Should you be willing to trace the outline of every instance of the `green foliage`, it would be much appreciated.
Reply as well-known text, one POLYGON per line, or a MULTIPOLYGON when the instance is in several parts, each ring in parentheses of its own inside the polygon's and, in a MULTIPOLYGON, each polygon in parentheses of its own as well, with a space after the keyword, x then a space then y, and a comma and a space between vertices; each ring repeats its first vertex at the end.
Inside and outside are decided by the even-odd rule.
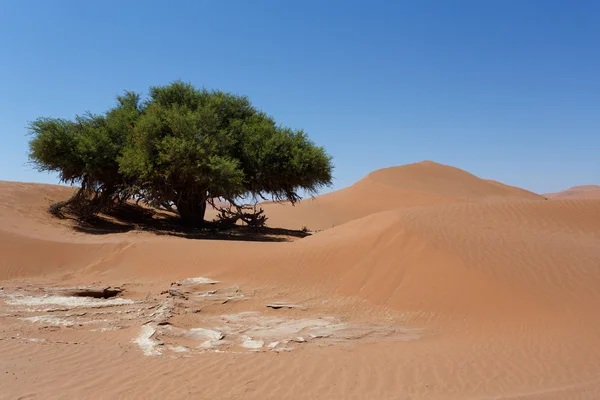
POLYGON ((40 118, 32 122, 29 126, 31 134, 34 136, 30 142, 30 159, 39 170, 57 172, 61 181, 80 184, 80 190, 71 201, 62 205, 70 205, 77 199, 80 214, 92 215, 116 202, 121 202, 132 195, 132 186, 119 171, 118 157, 128 141, 131 140, 134 122, 140 116, 139 95, 132 93, 128 93, 117 98, 117 105, 104 115, 95 115, 88 113, 77 117, 72 121, 62 119, 40 118))
POLYGON ((136 195, 153 205, 167 207, 175 206, 183 219, 193 224, 202 223, 207 202, 215 198, 224 198, 234 205, 241 198, 265 198, 269 196, 276 200, 288 200, 294 203, 300 199, 298 191, 303 190, 313 194, 321 186, 331 184, 332 161, 324 149, 313 144, 304 132, 278 126, 272 118, 254 108, 246 97, 216 91, 200 90, 187 83, 175 82, 170 85, 150 88, 148 100, 142 103, 139 95, 129 92, 117 98, 117 105, 102 116, 87 114, 72 121, 59 119, 41 118, 33 122, 29 127, 34 136, 30 143, 30 158, 39 169, 57 172, 62 181, 81 184, 83 188, 96 191, 97 196, 114 199, 116 195, 121 199, 136 195))

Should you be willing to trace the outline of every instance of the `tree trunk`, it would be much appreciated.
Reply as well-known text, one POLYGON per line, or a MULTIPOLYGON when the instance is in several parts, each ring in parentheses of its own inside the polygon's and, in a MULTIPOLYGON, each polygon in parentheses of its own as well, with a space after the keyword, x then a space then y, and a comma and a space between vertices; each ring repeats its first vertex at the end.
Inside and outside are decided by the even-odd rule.
POLYGON ((184 224, 193 227, 201 227, 204 222, 207 200, 205 195, 182 195, 176 205, 179 214, 184 224))

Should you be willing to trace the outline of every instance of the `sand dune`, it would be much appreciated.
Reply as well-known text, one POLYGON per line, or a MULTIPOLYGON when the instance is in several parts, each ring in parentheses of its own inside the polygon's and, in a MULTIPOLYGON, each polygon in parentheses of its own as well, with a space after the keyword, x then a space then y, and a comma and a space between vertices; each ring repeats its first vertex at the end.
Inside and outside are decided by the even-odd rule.
POLYGON ((379 213, 326 231, 298 243, 298 247, 306 247, 305 253, 320 259, 328 257, 329 269, 317 264, 317 260, 303 261, 304 265, 315 265, 314 269, 303 269, 312 279, 323 280, 337 271, 338 289, 344 295, 358 295, 376 303, 397 308, 466 313, 480 311, 501 318, 502 312, 516 308, 522 311, 532 301, 531 307, 542 305, 542 301, 548 300, 547 307, 557 309, 567 306, 570 299, 575 302, 567 312, 576 312, 582 300, 597 301, 600 290, 589 282, 600 282, 600 276, 594 261, 600 260, 600 201, 580 201, 477 203, 412 208, 379 213))
POLYGON ((550 199, 574 199, 578 198, 585 199, 600 199, 600 186, 596 185, 584 185, 582 186, 575 186, 565 190, 558 192, 545 194, 544 196, 550 199))
POLYGON ((305 226, 312 230, 327 229, 370 214, 387 210, 420 205, 461 203, 474 201, 517 199, 543 199, 537 194, 489 180, 481 179, 463 170, 429 161, 384 169, 373 172, 350 187, 310 199, 305 200, 293 207, 288 204, 268 204, 264 206, 270 225, 298 229, 305 226))
POLYGON ((194 240, 136 232, 96 235, 74 232, 68 222, 52 219, 45 211, 49 203, 69 196, 69 188, 15 183, 0 183, 0 368, 1 397, 12 398, 245 398, 325 398, 530 399, 599 398, 600 317, 600 199, 560 199, 549 201, 527 191, 478 178, 458 169, 428 162, 376 171, 351 187, 296 206, 268 205, 267 212, 275 211, 269 222, 330 228, 304 239, 285 243, 194 240), (123 291, 111 299, 75 297, 65 294, 86 287, 120 287, 123 291), (265 306, 280 302, 294 306, 274 309, 265 306))

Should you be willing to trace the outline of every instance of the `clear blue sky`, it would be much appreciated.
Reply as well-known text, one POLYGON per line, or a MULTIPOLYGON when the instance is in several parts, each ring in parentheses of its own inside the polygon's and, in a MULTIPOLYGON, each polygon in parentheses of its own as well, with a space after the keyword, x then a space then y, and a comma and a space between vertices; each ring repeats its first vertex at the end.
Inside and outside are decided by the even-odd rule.
POLYGON ((55 177, 37 173, 27 164, 27 123, 39 116, 70 117, 85 111, 102 112, 113 104, 115 96, 126 89, 145 92, 149 86, 181 79, 197 85, 248 95, 255 104, 287 126, 305 129, 314 141, 328 149, 335 159, 335 189, 347 186, 374 169, 428 159, 460 167, 475 174, 539 192, 554 191, 578 184, 600 183, 600 1, 509 0, 441 1, 219 1, 37 1, 3 0, 0 5, 0 179, 56 183, 55 177))

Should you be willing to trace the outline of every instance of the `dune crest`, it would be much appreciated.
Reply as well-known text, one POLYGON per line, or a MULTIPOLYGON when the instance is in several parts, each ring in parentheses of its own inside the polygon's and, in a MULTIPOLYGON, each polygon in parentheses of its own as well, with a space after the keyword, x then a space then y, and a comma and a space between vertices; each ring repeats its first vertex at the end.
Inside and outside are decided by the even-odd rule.
POLYGON ((306 199, 293 207, 288 204, 265 204, 264 208, 271 225, 295 229, 299 229, 305 226, 312 230, 320 230, 327 229, 370 214, 393 209, 427 205, 462 203, 475 201, 514 200, 543 200, 541 196, 522 189, 483 179, 457 168, 429 161, 424 161, 418 163, 382 169, 373 172, 349 187, 311 199, 306 199))
POLYGON ((550 199, 600 199, 600 185, 583 185, 581 186, 575 186, 565 190, 558 192, 545 194, 544 196, 550 199))

